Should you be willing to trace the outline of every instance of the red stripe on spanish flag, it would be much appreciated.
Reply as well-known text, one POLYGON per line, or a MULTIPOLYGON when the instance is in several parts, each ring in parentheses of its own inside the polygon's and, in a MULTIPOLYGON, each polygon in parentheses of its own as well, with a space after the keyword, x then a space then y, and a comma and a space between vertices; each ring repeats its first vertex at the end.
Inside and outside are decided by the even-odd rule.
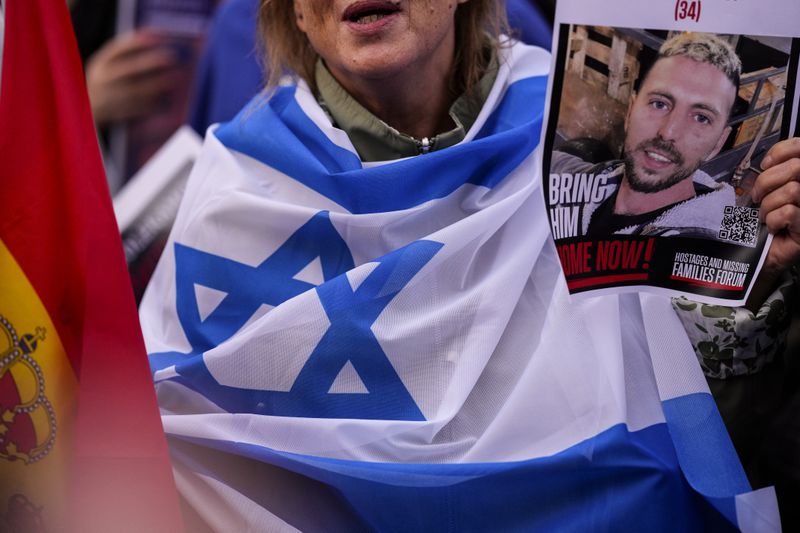
POLYGON ((53 530, 94 531, 181 531, 177 499, 133 299, 94 132, 77 49, 64 0, 4 0, 5 31, 0 92, 0 237, 0 480, 0 515, 7 517, 23 510, 53 530))

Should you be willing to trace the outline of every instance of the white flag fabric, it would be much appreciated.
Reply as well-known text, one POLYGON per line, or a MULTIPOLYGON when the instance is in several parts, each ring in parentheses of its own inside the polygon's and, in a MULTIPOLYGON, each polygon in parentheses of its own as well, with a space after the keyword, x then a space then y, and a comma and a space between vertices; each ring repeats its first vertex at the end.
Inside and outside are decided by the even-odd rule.
POLYGON ((462 143, 444 150, 393 162, 362 163, 345 133, 333 127, 305 84, 282 88, 268 101, 256 100, 234 120, 211 131, 192 174, 172 235, 142 304, 141 317, 180 492, 211 529, 219 531, 657 531, 772 530, 779 528, 773 491, 751 492, 683 329, 665 298, 629 295, 570 301, 548 228, 536 162, 550 59, 544 50, 518 45, 505 49, 497 79, 482 112, 462 143))

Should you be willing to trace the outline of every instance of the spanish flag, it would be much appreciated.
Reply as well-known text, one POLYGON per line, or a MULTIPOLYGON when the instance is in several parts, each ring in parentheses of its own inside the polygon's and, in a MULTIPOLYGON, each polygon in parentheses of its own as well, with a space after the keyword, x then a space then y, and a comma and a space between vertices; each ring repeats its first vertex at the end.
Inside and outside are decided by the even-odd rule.
POLYGON ((94 131, 78 53, 64 0, 0 0, 5 16, 0 79, 0 531, 173 532, 182 530, 177 498, 131 290, 94 131))

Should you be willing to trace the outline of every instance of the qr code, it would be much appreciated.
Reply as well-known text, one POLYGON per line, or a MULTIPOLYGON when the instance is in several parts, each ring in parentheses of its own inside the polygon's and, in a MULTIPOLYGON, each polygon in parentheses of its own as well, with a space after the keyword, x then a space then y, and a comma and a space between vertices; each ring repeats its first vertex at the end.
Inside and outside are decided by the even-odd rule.
POLYGON ((733 242, 751 247, 756 247, 759 230, 758 208, 731 206, 724 207, 724 213, 719 234, 719 238, 726 241, 733 242))

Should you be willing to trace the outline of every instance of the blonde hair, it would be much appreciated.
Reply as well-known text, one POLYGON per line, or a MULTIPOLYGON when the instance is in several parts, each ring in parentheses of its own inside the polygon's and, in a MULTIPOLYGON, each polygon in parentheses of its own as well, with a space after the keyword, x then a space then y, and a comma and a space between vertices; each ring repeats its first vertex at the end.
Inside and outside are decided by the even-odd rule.
MULTIPOLYGON (((318 55, 296 23, 293 0, 260 0, 257 20, 262 62, 268 76, 266 87, 268 92, 275 88, 282 76, 293 73, 306 81, 312 89, 316 91, 314 71, 318 55)), ((508 31, 504 2, 500 0, 471 0, 458 6, 455 14, 456 36, 456 54, 450 87, 457 93, 469 92, 474 88, 485 72, 500 46, 500 35, 508 31)))
POLYGON ((684 32, 675 35, 664 42, 659 51, 659 58, 678 56, 688 57, 698 62, 710 64, 722 72, 730 79, 734 86, 738 88, 741 74, 742 64, 732 45, 717 35, 705 33, 684 32))

